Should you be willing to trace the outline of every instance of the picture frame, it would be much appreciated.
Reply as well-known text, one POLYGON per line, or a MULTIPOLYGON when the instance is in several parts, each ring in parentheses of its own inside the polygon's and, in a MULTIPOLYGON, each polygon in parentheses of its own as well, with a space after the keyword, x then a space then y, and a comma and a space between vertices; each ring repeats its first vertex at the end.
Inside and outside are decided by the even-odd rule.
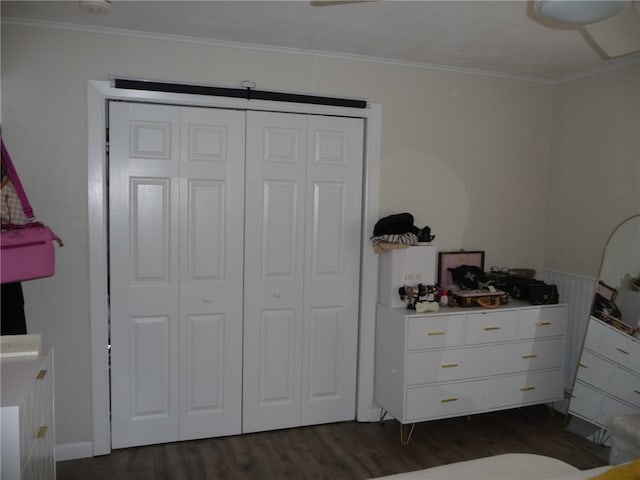
POLYGON ((439 286, 443 288, 449 288, 453 283, 451 272, 450 270, 463 265, 467 265, 479 267, 484 272, 484 263, 485 251, 471 251, 459 250, 457 251, 446 251, 438 253, 438 272, 437 281, 439 286))

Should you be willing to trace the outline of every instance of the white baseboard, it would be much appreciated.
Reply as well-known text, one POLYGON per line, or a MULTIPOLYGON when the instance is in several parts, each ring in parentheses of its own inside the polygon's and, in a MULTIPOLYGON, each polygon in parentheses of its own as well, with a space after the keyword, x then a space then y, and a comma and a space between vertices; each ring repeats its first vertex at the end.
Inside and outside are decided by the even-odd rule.
POLYGON ((93 442, 82 442, 78 443, 56 445, 55 450, 55 456, 56 462, 61 461, 92 457, 93 455, 93 442))

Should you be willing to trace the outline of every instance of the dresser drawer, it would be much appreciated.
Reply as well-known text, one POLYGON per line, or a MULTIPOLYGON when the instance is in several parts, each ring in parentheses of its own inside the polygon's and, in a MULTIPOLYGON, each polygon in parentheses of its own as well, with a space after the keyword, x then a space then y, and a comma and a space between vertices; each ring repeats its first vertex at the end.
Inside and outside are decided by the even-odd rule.
POLYGON ((38 409, 40 417, 44 415, 51 403, 53 396, 53 373, 51 367, 51 359, 48 357, 47 361, 42 365, 37 374, 34 384, 34 397, 39 400, 38 409))
POLYGON ((517 335, 517 312, 512 310, 505 311, 495 311, 472 313, 467 314, 467 323, 466 330, 467 344, 477 344, 497 342, 512 340, 516 339, 517 335))
POLYGON ((444 315, 412 316, 407 318, 407 346, 408 350, 431 348, 462 346, 465 342, 465 317, 462 313, 458 315, 444 315))
POLYGON ((485 400, 486 380, 476 381, 406 389, 406 422, 423 420, 434 418, 457 416, 485 409, 485 400))
POLYGON ((584 349, 580 359, 576 378, 582 382, 592 386, 619 398, 640 408, 640 375, 631 372, 623 369, 610 361, 593 354, 588 350, 584 349))
POLYGON ((490 374, 495 375, 562 367, 564 363, 565 346, 565 342, 564 338, 553 338, 555 339, 540 340, 524 342, 501 344, 492 346, 490 350, 490 374))
POLYGON ((41 347, 42 355, 0 359, 1 400, 2 404, 1 420, 0 478, 30 480, 47 480, 55 478, 55 442, 53 386, 53 351, 47 347, 41 347))
POLYGON ((610 418, 614 415, 625 415, 638 413, 638 409, 611 397, 607 396, 603 393, 595 390, 586 385, 576 382, 572 394, 572 399, 570 405, 569 413, 573 414, 586 419, 604 428, 608 428, 610 418))
POLYGON ((545 372, 529 373, 517 375, 491 378, 488 383, 488 402, 490 408, 504 407, 556 400, 562 398, 563 394, 563 370, 554 370, 545 372))
POLYGON ((518 312, 518 338, 522 339, 535 338, 566 335, 568 323, 567 309, 564 305, 557 307, 544 307, 527 309, 523 309, 518 312))
POLYGON ((607 393, 616 397, 635 406, 636 408, 640 407, 640 378, 636 375, 628 371, 617 368, 611 378, 607 391, 607 393))
POLYGON ((591 385, 601 390, 606 391, 610 380, 615 370, 620 368, 614 364, 594 355, 587 350, 583 350, 578 366, 576 378, 584 383, 591 385))
POLYGON ((640 343, 636 339, 601 322, 592 318, 589 323, 587 334, 585 338, 585 348, 597 352, 601 355, 623 366, 632 370, 637 370, 640 364, 640 343))
POLYGON ((486 376, 488 372, 488 364, 489 350, 484 347, 474 348, 411 352, 407 357, 407 374, 406 381, 407 385, 411 385, 447 381, 486 376))
POLYGON ((569 408, 569 413, 593 421, 597 415, 604 398, 604 394, 591 388, 588 386, 576 381, 572 392, 572 396, 569 408))

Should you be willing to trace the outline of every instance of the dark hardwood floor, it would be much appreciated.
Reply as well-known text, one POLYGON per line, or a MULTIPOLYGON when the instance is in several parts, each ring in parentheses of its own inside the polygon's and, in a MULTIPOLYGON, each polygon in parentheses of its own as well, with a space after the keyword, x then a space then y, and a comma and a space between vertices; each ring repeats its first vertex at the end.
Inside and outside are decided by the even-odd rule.
POLYGON ((57 462, 57 480, 80 480, 245 479, 364 479, 505 453, 534 453, 558 458, 582 470, 604 465, 603 461, 575 443, 563 432, 563 416, 541 405, 505 411, 417 424, 410 445, 401 446, 399 423, 388 419, 384 424, 348 422, 275 431, 116 450, 106 456, 57 462))

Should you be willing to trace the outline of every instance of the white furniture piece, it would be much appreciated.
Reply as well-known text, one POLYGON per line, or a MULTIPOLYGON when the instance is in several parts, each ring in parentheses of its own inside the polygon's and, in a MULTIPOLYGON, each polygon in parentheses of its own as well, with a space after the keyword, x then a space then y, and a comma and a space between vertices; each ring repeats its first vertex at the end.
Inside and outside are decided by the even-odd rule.
POLYGON ((565 340, 567 325, 567 305, 530 306, 518 301, 495 309, 471 308, 447 308, 437 312, 416 314, 406 309, 377 305, 374 400, 383 410, 382 418, 388 412, 401 423, 403 444, 409 442, 412 429, 408 430, 407 425, 423 421, 479 413, 559 400, 563 397, 565 340))
POLYGON ((576 376, 568 413, 583 419, 604 429, 609 429, 610 419, 615 415, 626 415, 640 412, 640 341, 591 315, 589 321, 576 376))
POLYGON ((487 457, 398 474, 377 478, 387 480, 542 480, 586 480, 610 470, 610 466, 604 466, 582 471, 560 460, 554 458, 533 454, 512 453, 487 457))
POLYGON ((0 359, 1 403, 0 418, 1 440, 1 479, 6 480, 55 480, 55 463, 54 394, 53 349, 43 346, 39 355, 0 359))
POLYGON ((436 260, 437 256, 436 245, 416 245, 405 248, 394 249, 379 255, 379 281, 378 302, 389 307, 406 307, 406 303, 400 298, 399 288, 406 285, 432 285, 436 283, 436 260))

